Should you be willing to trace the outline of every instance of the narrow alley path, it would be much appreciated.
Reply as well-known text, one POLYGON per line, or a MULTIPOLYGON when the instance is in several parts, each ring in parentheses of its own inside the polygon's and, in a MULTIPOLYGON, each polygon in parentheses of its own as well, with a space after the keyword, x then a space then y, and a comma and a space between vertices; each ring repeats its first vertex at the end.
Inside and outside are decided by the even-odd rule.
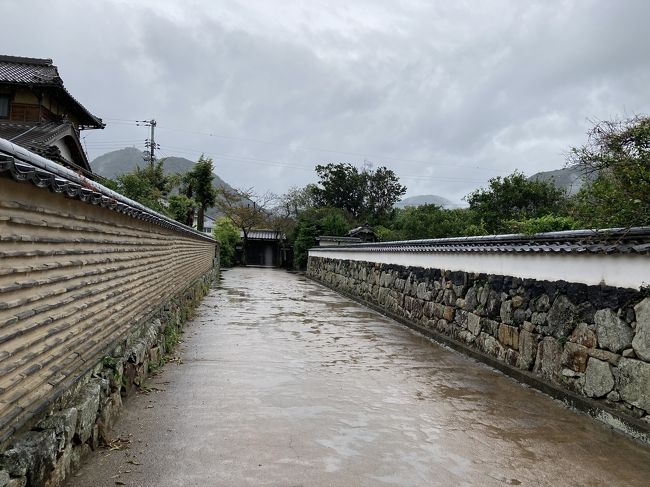
POLYGON ((396 323, 302 277, 273 269, 238 268, 224 272, 221 287, 212 290, 201 306, 197 318, 187 326, 180 349, 181 363, 169 363, 150 383, 150 392, 128 399, 114 435, 129 441, 126 449, 96 451, 68 486, 385 486, 527 485, 570 486, 650 485, 650 448, 612 432, 593 420, 564 408, 561 404, 490 369, 427 340, 396 323))

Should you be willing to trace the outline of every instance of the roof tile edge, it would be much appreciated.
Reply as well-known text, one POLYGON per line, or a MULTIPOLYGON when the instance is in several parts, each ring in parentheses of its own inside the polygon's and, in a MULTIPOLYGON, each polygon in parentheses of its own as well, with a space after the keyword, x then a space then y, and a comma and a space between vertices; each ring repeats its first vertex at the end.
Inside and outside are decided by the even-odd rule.
POLYGON ((17 63, 21 64, 36 65, 50 66, 53 65, 53 60, 49 58, 38 58, 18 56, 6 55, 0 55, 0 61, 17 63))
POLYGON ((114 211, 127 214, 133 217, 156 224, 162 227, 170 229, 205 240, 214 242, 213 238, 188 226, 182 224, 110 189, 94 181, 87 179, 68 169, 56 163, 31 152, 4 139, 0 138, 0 174, 8 172, 14 180, 30 182, 40 188, 47 189, 89 203, 102 206, 114 211))
POLYGON ((430 239, 348 244, 335 246, 311 247, 313 251, 392 252, 548 252, 563 252, 611 254, 615 253, 650 254, 650 226, 640 227, 577 230, 541 233, 532 235, 522 234, 514 234, 430 239))

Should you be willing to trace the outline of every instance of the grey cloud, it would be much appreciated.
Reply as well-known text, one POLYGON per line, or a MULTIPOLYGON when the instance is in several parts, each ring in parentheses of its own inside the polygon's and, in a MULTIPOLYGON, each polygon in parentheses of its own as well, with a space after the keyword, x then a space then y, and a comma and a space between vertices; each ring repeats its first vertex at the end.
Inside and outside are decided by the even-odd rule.
MULTIPOLYGON (((563 151, 583 142, 589 120, 650 111, 648 91, 650 84, 650 34, 644 23, 650 16, 650 4, 642 0, 530 2, 508 1, 475 2, 417 1, 325 1, 307 4, 300 2, 210 1, 87 2, 57 1, 6 2, 7 29, 2 35, 6 53, 54 58, 71 92, 99 116, 131 120, 155 116, 160 123, 159 139, 165 155, 197 156, 201 151, 214 157, 221 176, 232 184, 280 191, 314 180, 313 164, 328 161, 386 164, 403 177, 410 194, 436 193, 458 200, 490 176, 506 174, 517 168, 529 173, 563 166, 563 151), (39 35, 27 35, 20 24, 38 13, 33 30, 39 35), (364 154, 359 156, 304 150, 304 146, 364 154), (222 154, 268 161, 243 161, 223 158, 222 154), (198 131, 236 138, 208 137, 198 131), (242 138, 272 142, 267 145, 242 138), (269 163, 277 160, 291 167, 269 163)), ((109 122, 107 130, 86 134, 92 157, 119 145, 123 141, 142 141, 148 134, 141 128, 109 122)))

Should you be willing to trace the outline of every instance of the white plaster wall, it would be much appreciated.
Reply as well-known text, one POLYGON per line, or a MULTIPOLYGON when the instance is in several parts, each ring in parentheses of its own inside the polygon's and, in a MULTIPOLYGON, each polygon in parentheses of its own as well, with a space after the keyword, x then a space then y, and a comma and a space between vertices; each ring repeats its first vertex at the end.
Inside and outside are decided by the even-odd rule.
POLYGON ((605 284, 611 286, 638 289, 643 285, 650 285, 650 259, 646 256, 622 254, 605 255, 601 254, 519 253, 498 253, 404 252, 372 252, 364 251, 311 249, 308 256, 346 260, 350 260, 459 271, 503 275, 541 280, 556 281, 560 280, 591 285, 605 284))

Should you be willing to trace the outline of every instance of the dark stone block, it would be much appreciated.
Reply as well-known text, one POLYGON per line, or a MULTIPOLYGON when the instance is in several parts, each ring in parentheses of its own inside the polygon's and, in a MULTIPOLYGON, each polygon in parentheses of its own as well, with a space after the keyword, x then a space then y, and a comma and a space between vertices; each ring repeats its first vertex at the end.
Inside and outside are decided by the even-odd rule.
POLYGON ((578 312, 576 307, 565 295, 561 295, 556 298, 547 315, 547 326, 542 328, 545 334, 552 335, 557 338, 566 337, 571 333, 577 324, 578 312))
POLYGON ((490 335, 494 337, 498 337, 499 322, 485 318, 481 318, 480 322, 482 331, 483 330, 490 335))
POLYGON ((551 301, 552 301, 557 293, 558 289, 558 283, 554 282, 547 281, 543 281, 542 284, 544 292, 544 294, 547 294, 551 301))
POLYGON ((455 286, 465 286, 467 283, 467 273, 460 271, 456 271, 451 273, 451 280, 455 286))
POLYGON ((597 310, 590 302, 586 301, 579 304, 577 310, 578 308, 578 316, 579 320, 585 322, 590 323, 594 323, 594 315, 597 310))
POLYGON ((465 296, 465 309, 469 311, 473 311, 478 305, 478 303, 476 287, 471 287, 467 292, 465 296))
POLYGON ((514 324, 521 325, 522 325, 525 320, 526 322, 526 310, 519 308, 514 311, 512 320, 514 324))
POLYGON ((464 310, 458 310, 456 311, 454 320, 459 326, 463 328, 467 328, 467 320, 468 312, 464 310))
POLYGON ((588 287, 590 287, 585 284, 579 283, 569 283, 567 287, 566 296, 575 304, 579 304, 588 300, 588 287))
POLYGON ((634 309, 632 307, 625 309, 622 313, 622 317, 628 324, 633 322, 634 320, 635 322, 635 313, 634 309))
POLYGON ((53 470, 56 461, 57 449, 57 443, 55 432, 51 430, 37 432, 35 431, 30 431, 21 436, 11 449, 4 452, 0 461, 0 466, 7 471, 13 476, 27 475, 28 485, 39 486, 44 485, 49 473, 53 470))
POLYGON ((504 280, 503 276, 495 275, 490 275, 487 279, 488 284, 489 284, 491 289, 499 293, 504 289, 504 280))
POLYGON ((589 286, 587 298, 593 305, 597 309, 610 308, 614 309, 618 307, 619 299, 617 289, 607 286, 589 286))
POLYGON ((506 293, 509 289, 513 288, 513 280, 516 278, 509 276, 504 276, 503 279, 503 289, 506 293))
POLYGON ((539 291, 543 292, 543 287, 542 282, 534 279, 524 278, 521 283, 522 287, 532 292, 535 291, 535 292, 539 291))
POLYGON ((499 294, 495 290, 491 290, 485 307, 486 311, 488 317, 494 319, 500 317, 501 301, 499 294))

